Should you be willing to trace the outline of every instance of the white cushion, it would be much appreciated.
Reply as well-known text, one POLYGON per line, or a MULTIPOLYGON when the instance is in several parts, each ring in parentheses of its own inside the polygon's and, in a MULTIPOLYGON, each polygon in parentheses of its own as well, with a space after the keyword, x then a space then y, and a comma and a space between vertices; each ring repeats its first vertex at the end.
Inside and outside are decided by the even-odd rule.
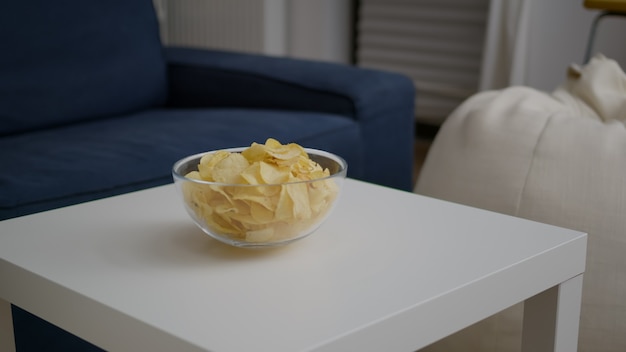
MULTIPOLYGON (((421 171, 415 192, 426 195, 581 231, 589 233, 587 263, 584 280, 579 351, 626 351, 626 127, 626 75, 613 60, 598 55, 584 68, 570 67, 568 82, 551 94, 524 87, 513 87, 502 90, 478 93, 467 100, 445 121, 434 141, 421 171)), ((431 351, 520 351, 521 304, 425 349, 431 351)))

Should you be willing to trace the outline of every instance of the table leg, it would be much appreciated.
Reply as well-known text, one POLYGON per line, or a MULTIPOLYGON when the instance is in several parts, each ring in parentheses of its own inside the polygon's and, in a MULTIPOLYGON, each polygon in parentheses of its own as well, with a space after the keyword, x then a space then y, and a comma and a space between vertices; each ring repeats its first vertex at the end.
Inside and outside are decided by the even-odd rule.
POLYGON ((0 298, 0 351, 16 352, 13 327, 11 308, 11 304, 7 301, 0 298))
POLYGON ((526 300, 524 304, 524 314, 522 344, 522 351, 527 352, 562 352, 577 351, 582 291, 582 274, 581 274, 558 285, 526 300))

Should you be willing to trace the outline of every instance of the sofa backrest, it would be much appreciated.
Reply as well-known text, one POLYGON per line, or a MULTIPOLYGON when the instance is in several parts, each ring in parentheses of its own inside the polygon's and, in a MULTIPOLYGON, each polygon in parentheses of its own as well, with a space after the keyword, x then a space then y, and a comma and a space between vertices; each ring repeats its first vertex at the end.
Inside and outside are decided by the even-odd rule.
POLYGON ((70 123, 78 121, 127 113, 163 103, 167 97, 166 70, 160 41, 158 23, 151 0, 21 0, 4 2, 0 14, 0 135, 70 123))

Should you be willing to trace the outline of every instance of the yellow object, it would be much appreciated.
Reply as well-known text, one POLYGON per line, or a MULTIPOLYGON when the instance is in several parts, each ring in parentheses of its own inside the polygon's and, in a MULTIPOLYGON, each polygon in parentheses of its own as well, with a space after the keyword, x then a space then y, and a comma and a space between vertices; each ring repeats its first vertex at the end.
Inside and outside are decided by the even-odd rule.
POLYGON ((584 0, 584 8, 603 10, 607 11, 622 12, 626 12, 626 0, 584 0))
POLYGON ((601 10, 592 23, 588 40, 583 61, 584 64, 588 63, 592 55, 593 48, 596 30, 601 19, 607 16, 619 16, 621 17, 626 16, 626 0, 585 0, 583 5, 587 8, 601 10))

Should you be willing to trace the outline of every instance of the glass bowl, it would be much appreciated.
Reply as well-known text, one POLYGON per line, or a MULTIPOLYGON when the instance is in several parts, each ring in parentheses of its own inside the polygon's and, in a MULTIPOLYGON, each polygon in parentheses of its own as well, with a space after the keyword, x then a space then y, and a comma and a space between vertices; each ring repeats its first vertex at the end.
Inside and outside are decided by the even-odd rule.
MULTIPOLYGON (((347 164, 344 159, 334 154, 320 150, 304 148, 310 159, 329 171, 329 176, 311 180, 270 184, 229 184, 204 181, 184 176, 190 172, 197 171, 201 158, 208 153, 215 153, 215 151, 188 156, 176 162, 173 167, 172 172, 175 185, 186 210, 196 225, 211 237, 227 244, 239 247, 270 247, 284 245, 303 238, 314 232, 326 219, 332 211, 338 200, 347 172, 347 164)), ((220 149, 229 152, 241 152, 247 147, 220 149)))

